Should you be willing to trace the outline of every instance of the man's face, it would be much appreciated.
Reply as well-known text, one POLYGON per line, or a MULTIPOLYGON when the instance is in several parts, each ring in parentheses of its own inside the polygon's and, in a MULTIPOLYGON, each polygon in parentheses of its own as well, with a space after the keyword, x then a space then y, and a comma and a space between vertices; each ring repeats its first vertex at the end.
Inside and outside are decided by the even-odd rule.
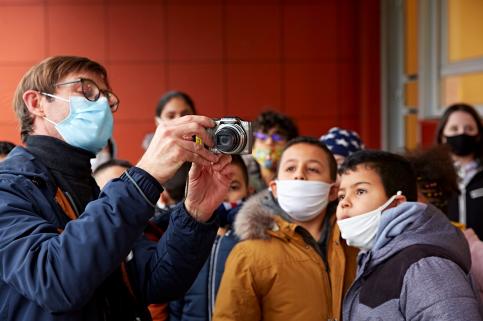
MULTIPOLYGON (((327 155, 321 148, 307 143, 299 143, 294 145, 293 145, 284 151, 279 165, 278 176, 278 180, 298 180, 321 181, 329 184, 333 183, 330 177, 330 169, 327 155)), ((336 198, 336 189, 333 186, 329 198, 330 202, 336 198)), ((275 197, 276 197, 276 182, 271 182, 270 186, 275 197)))
POLYGON ((167 121, 184 116, 188 115, 192 115, 194 112, 190 106, 181 98, 173 98, 165 105, 157 122, 162 121, 167 121))
POLYGON ((341 175, 340 184, 338 194, 339 202, 337 210, 337 219, 339 220, 356 216, 375 210, 384 204, 389 198, 386 194, 382 181, 379 175, 372 169, 363 164, 360 164, 352 171, 347 172, 341 175))
POLYGON ((228 193, 224 201, 229 202, 236 202, 248 196, 249 192, 247 184, 245 181, 242 169, 238 165, 234 164, 229 164, 230 170, 233 174, 233 177, 229 189, 228 193))
MULTIPOLYGON (((70 113, 70 107, 68 102, 59 99, 42 96, 41 101, 46 117, 55 123, 58 123, 65 119, 70 113)), ((58 81, 59 84, 83 78, 89 79, 95 82, 100 90, 106 90, 107 86, 103 79, 98 75, 94 73, 86 71, 82 72, 82 71, 69 74, 58 81)), ((77 96, 84 97, 82 90, 82 86, 80 82, 75 83, 56 86, 55 92, 51 94, 67 99, 71 96, 77 96)), ((45 121, 45 127, 48 129, 49 135, 57 138, 63 140, 62 136, 59 134, 54 125, 49 122, 45 121)))

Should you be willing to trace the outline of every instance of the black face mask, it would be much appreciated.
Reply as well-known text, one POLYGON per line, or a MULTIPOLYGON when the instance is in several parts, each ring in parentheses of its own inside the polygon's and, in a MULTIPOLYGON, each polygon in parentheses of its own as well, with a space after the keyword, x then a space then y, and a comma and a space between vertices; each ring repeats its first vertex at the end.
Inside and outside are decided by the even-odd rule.
POLYGON ((472 154, 476 151, 477 145, 477 140, 478 136, 472 136, 465 134, 453 136, 446 136, 447 143, 451 148, 452 153, 459 156, 467 156, 472 154))

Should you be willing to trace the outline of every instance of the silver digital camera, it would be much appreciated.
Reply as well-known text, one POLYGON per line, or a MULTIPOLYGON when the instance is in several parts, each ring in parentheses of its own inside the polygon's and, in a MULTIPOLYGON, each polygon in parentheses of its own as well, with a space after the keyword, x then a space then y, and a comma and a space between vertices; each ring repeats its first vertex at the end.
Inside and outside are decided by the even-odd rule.
POLYGON ((213 137, 214 146, 210 150, 216 153, 233 154, 250 154, 252 149, 253 139, 251 122, 244 121, 237 117, 223 117, 225 118, 215 119, 216 126, 207 130, 213 137))

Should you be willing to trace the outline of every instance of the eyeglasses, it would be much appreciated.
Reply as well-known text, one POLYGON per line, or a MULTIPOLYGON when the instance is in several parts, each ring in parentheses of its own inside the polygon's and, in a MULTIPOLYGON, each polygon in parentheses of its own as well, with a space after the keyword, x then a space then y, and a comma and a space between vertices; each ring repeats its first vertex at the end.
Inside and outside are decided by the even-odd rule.
POLYGON ((66 82, 62 83, 55 84, 55 86, 62 86, 71 84, 80 83, 82 92, 85 98, 90 101, 97 101, 101 94, 107 98, 111 111, 113 112, 117 111, 120 102, 118 97, 115 94, 108 90, 104 90, 99 88, 97 84, 93 81, 89 79, 85 78, 79 78, 79 79, 66 82))
POLYGON ((271 134, 271 135, 260 132, 256 132, 254 137, 262 141, 266 141, 269 138, 271 138, 273 142, 281 142, 285 140, 286 138, 283 136, 279 134, 273 133, 275 134, 271 134))

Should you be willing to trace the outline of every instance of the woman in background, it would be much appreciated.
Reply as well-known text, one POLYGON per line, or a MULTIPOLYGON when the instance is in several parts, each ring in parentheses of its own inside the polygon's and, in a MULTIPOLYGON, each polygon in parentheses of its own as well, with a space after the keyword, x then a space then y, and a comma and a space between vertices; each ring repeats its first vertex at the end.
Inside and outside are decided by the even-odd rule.
POLYGON ((483 213, 480 212, 483 207, 483 169, 481 160, 483 151, 483 126, 477 112, 472 106, 465 104, 455 104, 447 108, 440 121, 437 131, 436 140, 437 144, 447 144, 450 148, 450 152, 459 177, 458 182, 459 194, 450 199, 448 205, 448 210, 449 218, 453 221, 458 221, 468 227, 473 229, 480 239, 483 237, 483 213))

